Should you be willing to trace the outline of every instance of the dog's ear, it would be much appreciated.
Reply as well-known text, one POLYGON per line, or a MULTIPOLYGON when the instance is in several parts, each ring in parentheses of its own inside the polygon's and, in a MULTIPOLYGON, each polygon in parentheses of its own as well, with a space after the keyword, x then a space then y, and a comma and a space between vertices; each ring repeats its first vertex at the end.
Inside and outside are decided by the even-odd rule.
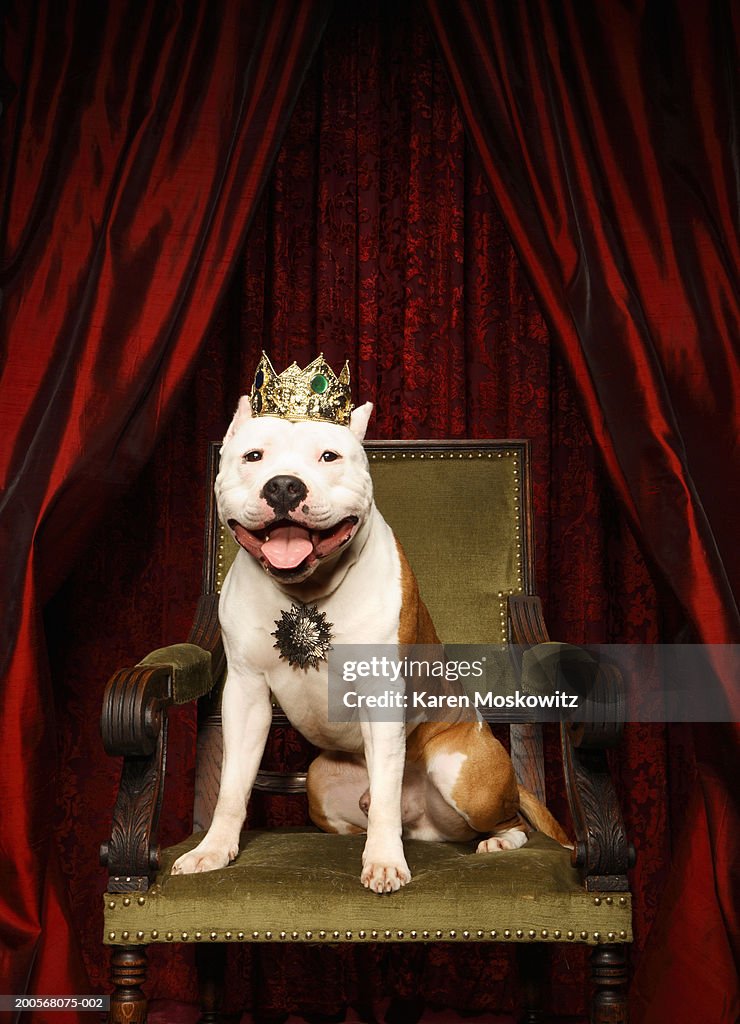
POLYGON ((240 398, 238 406, 231 423, 223 440, 223 446, 231 439, 247 419, 251 419, 252 415, 250 399, 249 395, 245 395, 240 398))
POLYGON ((353 410, 350 417, 349 428, 360 442, 364 439, 370 417, 373 407, 372 403, 368 402, 363 405, 353 410))

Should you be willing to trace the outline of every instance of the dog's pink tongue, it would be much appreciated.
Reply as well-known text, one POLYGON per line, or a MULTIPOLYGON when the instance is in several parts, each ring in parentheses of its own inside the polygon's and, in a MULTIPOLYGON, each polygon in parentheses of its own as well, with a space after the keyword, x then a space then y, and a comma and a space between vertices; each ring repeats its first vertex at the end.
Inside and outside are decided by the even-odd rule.
POLYGON ((273 567, 279 569, 295 568, 313 552, 313 545, 306 529, 298 526, 279 526, 272 531, 267 541, 261 546, 261 551, 273 567))

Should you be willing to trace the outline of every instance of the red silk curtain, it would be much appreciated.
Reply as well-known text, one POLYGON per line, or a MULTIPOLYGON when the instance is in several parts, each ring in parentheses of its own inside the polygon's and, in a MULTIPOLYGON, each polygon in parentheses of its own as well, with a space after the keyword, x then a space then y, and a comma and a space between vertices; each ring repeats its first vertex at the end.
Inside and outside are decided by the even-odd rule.
POLYGON ((50 810, 59 798, 56 773, 55 697, 50 685, 41 610, 80 555, 87 532, 144 465, 193 368, 230 273, 327 14, 326 3, 157 4, 137 1, 112 3, 19 3, 5 16, 2 143, 4 196, 2 229, 3 349, 0 384, 3 569, 0 767, 0 973, 4 992, 87 992, 52 839, 50 810))
MULTIPOLYGON (((646 550, 680 602, 698 641, 729 644, 740 640, 740 620, 731 584, 740 577, 737 534, 740 365, 737 358, 738 324, 737 148, 734 137, 737 114, 737 5, 720 2, 554 4, 541 0, 517 3, 427 0, 427 9, 467 126, 484 166, 488 182, 576 382, 588 424, 614 486, 646 550)), ((737 911, 737 730, 729 726, 695 730, 698 781, 664 912, 633 991, 637 1017, 647 1022, 707 1019, 730 1023, 738 1013, 737 973, 739 922, 737 911), (702 963, 714 961, 713 982, 706 978, 702 963), (706 846, 696 840, 700 832, 709 834, 706 846)))
POLYGON ((740 256, 732 205, 737 168, 730 150, 733 94, 726 89, 736 66, 731 4, 682 2, 650 5, 602 2, 586 5, 531 0, 515 5, 466 1, 453 5, 429 0, 427 7, 468 129, 483 163, 489 184, 577 383, 589 425, 618 493, 659 569, 671 583, 698 635, 706 643, 736 642, 740 636, 740 620, 728 580, 739 578, 740 561, 733 510, 740 496, 737 474, 727 474, 737 449, 737 399, 740 377, 736 346, 739 320, 735 278, 740 256), (712 445, 708 451, 705 429, 712 422, 712 445))

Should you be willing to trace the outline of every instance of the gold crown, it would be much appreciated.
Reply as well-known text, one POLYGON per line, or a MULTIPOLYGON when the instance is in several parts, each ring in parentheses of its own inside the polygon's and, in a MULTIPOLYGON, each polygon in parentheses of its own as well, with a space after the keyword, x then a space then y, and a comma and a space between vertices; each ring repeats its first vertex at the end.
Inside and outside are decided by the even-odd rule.
POLYGON ((295 361, 280 374, 276 373, 267 355, 264 351, 256 370, 250 397, 253 416, 273 416, 290 420, 316 420, 348 426, 353 405, 351 401, 349 365, 347 361, 338 378, 321 354, 301 371, 295 361))

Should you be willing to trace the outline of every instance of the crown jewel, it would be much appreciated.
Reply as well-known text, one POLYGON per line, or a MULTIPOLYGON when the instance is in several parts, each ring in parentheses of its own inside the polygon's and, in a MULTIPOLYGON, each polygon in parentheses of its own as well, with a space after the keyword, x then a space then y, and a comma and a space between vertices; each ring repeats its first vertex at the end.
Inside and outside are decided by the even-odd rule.
POLYGON ((273 416, 290 420, 316 420, 348 426, 353 405, 351 401, 349 364, 346 362, 338 378, 321 354, 302 370, 295 361, 280 374, 276 373, 267 355, 264 351, 256 371, 250 396, 251 407, 253 416, 273 416))

